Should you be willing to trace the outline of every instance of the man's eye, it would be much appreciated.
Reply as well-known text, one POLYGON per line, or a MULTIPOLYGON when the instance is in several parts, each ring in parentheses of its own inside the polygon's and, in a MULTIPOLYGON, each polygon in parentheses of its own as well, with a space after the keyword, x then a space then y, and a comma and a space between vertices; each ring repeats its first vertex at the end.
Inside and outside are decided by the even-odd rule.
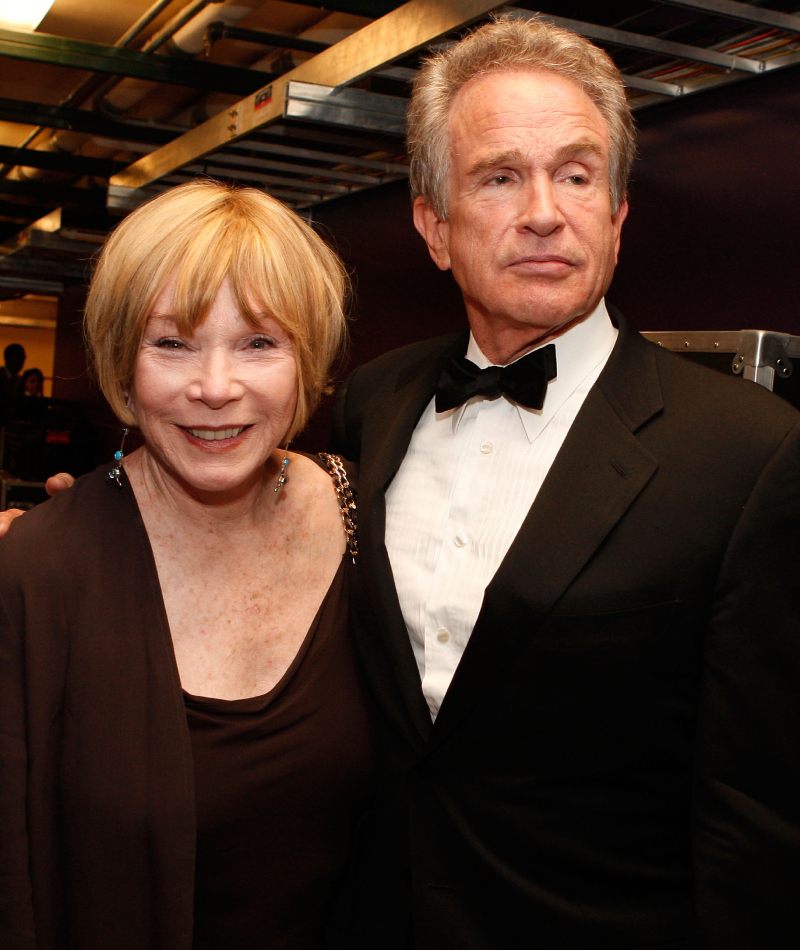
POLYGON ((490 184, 504 184, 511 180, 510 176, 506 174, 497 174, 490 179, 490 184))

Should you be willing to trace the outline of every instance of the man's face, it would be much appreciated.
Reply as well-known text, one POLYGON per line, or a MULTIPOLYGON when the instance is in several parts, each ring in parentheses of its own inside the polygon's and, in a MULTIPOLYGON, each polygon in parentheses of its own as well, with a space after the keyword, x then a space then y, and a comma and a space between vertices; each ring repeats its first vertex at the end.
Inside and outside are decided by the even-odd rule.
POLYGON ((471 326, 479 344, 490 359, 506 362, 535 341, 550 337, 593 310, 611 281, 627 204, 612 216, 609 177, 609 139, 605 120, 589 97, 573 81, 549 72, 502 72, 474 79, 459 90, 452 105, 449 125, 451 153, 448 220, 441 222, 423 198, 415 204, 415 223, 428 244, 433 259, 442 270, 451 269, 463 293, 471 326))

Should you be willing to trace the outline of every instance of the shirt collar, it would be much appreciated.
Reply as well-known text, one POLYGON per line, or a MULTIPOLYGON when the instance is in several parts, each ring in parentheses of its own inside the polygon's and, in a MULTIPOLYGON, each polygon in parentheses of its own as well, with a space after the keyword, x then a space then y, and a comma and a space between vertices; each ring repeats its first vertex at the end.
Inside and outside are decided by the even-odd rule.
MULTIPOLYGON (((607 359, 616 341, 618 333, 609 316, 604 299, 600 300, 595 309, 585 318, 551 342, 555 343, 558 374, 548 385, 542 410, 530 409, 512 402, 502 395, 518 412, 529 441, 533 441, 561 407, 599 365, 607 359)), ((483 353, 470 332, 466 358, 482 369, 493 365, 483 353)), ((457 431, 467 405, 466 403, 454 411, 452 419, 453 433, 457 431)), ((519 359, 541 346, 534 346, 517 358, 519 359)), ((481 399, 485 397, 477 396, 472 399, 481 399)))

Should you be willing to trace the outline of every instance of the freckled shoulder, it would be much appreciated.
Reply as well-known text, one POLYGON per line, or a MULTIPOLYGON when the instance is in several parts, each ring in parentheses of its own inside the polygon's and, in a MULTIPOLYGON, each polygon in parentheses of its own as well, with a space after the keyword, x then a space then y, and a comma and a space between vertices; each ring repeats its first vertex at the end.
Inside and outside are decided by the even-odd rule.
POLYGON ((289 452, 290 463, 287 473, 286 488, 288 497, 294 484, 296 500, 301 503, 310 514, 313 509, 317 517, 330 518, 338 525, 341 520, 339 506, 333 481, 331 474, 315 460, 304 455, 289 452))

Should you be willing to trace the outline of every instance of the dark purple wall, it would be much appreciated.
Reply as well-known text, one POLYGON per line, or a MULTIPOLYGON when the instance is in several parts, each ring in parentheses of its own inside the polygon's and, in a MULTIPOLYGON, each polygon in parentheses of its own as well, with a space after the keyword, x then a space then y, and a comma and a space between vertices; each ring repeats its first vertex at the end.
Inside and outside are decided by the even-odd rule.
POLYGON ((642 329, 729 329, 758 328, 800 334, 800 175, 797 168, 800 149, 800 68, 794 67, 642 111, 637 116, 640 133, 640 153, 631 185, 631 212, 624 229, 620 263, 609 296, 642 329))

